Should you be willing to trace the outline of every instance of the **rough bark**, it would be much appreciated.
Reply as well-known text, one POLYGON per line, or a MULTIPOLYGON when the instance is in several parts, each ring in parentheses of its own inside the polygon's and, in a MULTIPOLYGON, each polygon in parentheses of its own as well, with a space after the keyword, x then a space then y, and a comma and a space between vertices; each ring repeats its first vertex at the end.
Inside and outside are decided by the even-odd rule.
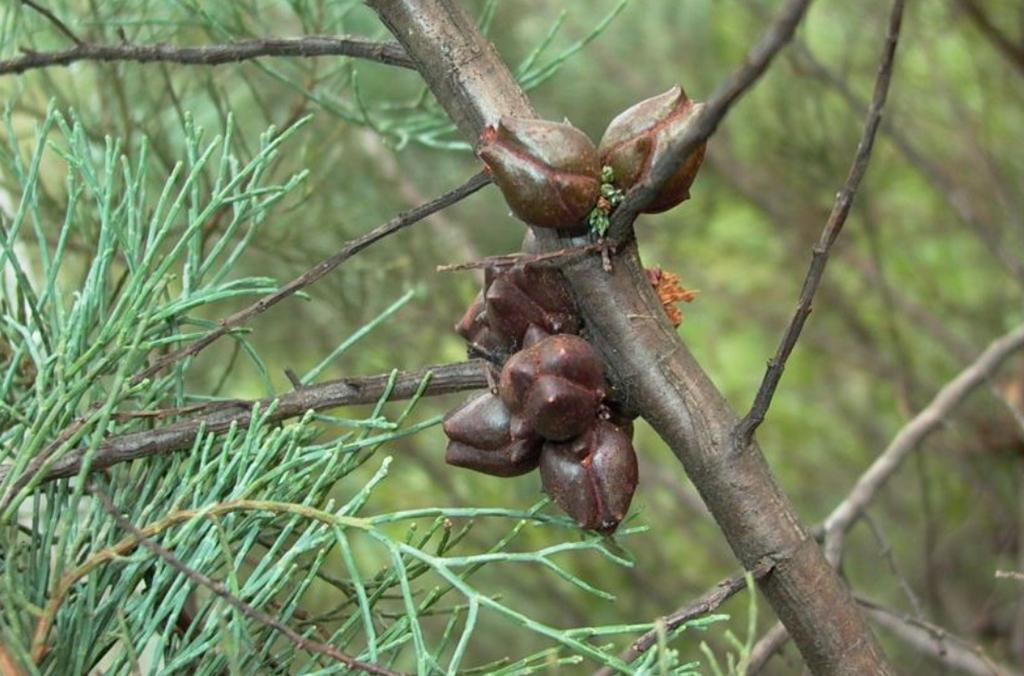
MULTIPOLYGON (((760 581, 761 589, 792 636, 809 668, 817 674, 886 674, 892 672, 848 590, 800 522, 790 502, 776 484, 757 444, 739 444, 735 432, 738 418, 670 326, 643 271, 634 242, 621 247, 613 258, 613 272, 605 272, 598 256, 567 264, 564 271, 581 307, 590 339, 604 356, 617 397, 639 413, 652 425, 681 461, 745 569, 752 570, 769 560, 773 570, 760 581)), ((537 117, 534 110, 492 46, 463 11, 449 0, 368 0, 409 54, 439 101, 469 140, 475 141, 483 127, 506 115, 537 117)), ((576 244, 548 232, 536 232, 545 250, 576 244)))

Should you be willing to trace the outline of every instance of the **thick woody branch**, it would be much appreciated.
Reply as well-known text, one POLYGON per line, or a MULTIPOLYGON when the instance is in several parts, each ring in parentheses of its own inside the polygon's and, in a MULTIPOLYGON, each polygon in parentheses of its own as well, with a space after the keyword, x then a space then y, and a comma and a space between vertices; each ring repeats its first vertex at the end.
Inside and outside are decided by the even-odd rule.
MULTIPOLYGON (((275 407, 267 422, 272 423, 300 416, 311 410, 317 411, 342 406, 376 403, 386 391, 392 375, 382 375, 344 379, 306 387, 271 398, 228 402, 197 417, 156 429, 113 437, 103 442, 94 453, 90 467, 92 471, 99 471, 121 463, 158 454, 189 449, 200 434, 226 431, 233 426, 243 428, 250 423, 255 406, 265 412, 273 403, 275 407)), ((488 387, 486 362, 477 359, 465 362, 437 365, 399 373, 395 378, 389 401, 409 399, 415 395, 428 375, 430 379, 423 393, 425 397, 488 387)), ((41 480, 46 481, 75 476, 81 469, 87 450, 79 448, 54 463, 41 480)), ((10 468, 0 466, 0 484, 10 468)))
POLYGON ((496 124, 503 115, 531 118, 537 116, 532 105, 490 42, 482 36, 471 17, 454 4, 446 0, 367 0, 367 4, 374 8, 383 22, 403 46, 430 87, 436 98, 467 140, 474 144, 484 127, 496 124))
MULTIPOLYGON (((588 338, 603 355, 616 398, 643 415, 678 456, 745 569, 751 570, 767 559, 773 563, 772 572, 759 583, 770 603, 792 633, 810 669, 817 673, 854 674, 887 674, 891 671, 845 586, 801 524, 791 504, 778 488, 757 445, 738 446, 732 434, 738 419, 671 327, 638 259, 635 243, 623 236, 611 273, 604 271, 599 255, 568 263, 563 269, 585 320, 588 338)), ((489 42, 480 34, 472 20, 451 0, 369 0, 415 62, 434 93, 468 139, 475 142, 483 127, 504 115, 536 118, 536 114, 489 42)), ((752 84, 789 37, 806 8, 809 0, 791 0, 746 61, 756 65, 749 75, 730 81, 719 116, 752 84)), ((534 231, 542 248, 549 251, 587 242, 561 239, 549 232, 534 231)), ((746 64, 737 72, 748 73, 746 64)), ((631 223, 624 223, 627 236, 631 223)))
POLYGON ((56 66, 66 66, 79 61, 152 63, 157 62, 191 65, 213 66, 265 57, 298 57, 347 56, 405 68, 415 67, 398 44, 391 42, 378 42, 355 37, 310 35, 296 38, 272 38, 245 40, 231 43, 189 47, 164 44, 139 44, 135 43, 103 44, 80 42, 73 47, 64 50, 43 52, 23 49, 25 55, 0 61, 0 75, 21 73, 34 69, 56 66))

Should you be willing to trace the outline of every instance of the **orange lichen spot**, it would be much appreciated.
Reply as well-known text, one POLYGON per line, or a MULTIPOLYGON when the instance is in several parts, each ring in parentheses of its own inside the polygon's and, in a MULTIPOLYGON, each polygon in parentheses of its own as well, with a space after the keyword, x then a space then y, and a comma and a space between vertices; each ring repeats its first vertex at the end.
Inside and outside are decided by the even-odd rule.
POLYGON ((667 272, 658 267, 644 269, 660 300, 667 317, 674 326, 678 327, 683 319, 683 314, 677 306, 679 302, 691 303, 699 292, 694 289, 687 289, 681 285, 679 276, 675 273, 667 272))

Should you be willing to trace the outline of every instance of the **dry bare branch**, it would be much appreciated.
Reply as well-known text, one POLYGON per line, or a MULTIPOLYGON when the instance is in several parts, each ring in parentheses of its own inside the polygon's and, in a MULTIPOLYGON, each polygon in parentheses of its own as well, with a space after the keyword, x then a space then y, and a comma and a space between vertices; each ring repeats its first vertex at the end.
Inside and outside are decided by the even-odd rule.
POLYGON ((862 606, 866 608, 872 621, 885 628, 905 644, 945 666, 973 676, 1020 676, 1021 672, 996 662, 987 656, 982 649, 936 625, 898 614, 881 606, 863 599, 858 599, 862 606))
POLYGON ((56 29, 67 37, 77 45, 81 46, 83 42, 65 23, 50 10, 34 0, 21 0, 22 4, 31 8, 46 18, 56 29))
POLYGON ((900 429, 888 446, 859 478, 847 497, 833 510, 825 521, 826 541, 826 554, 833 563, 839 561, 846 533, 875 498, 880 490, 908 456, 917 448, 923 440, 943 423, 949 415, 971 392, 988 382, 1001 365, 1014 353, 1024 348, 1024 325, 1020 325, 990 344, 975 360, 939 391, 929 404, 900 429))
POLYGON ((349 242, 339 251, 302 274, 273 293, 265 296, 249 306, 219 321, 218 327, 186 346, 162 356, 151 365, 134 376, 130 382, 137 383, 154 375, 173 363, 197 354, 211 344, 254 316, 265 311, 282 300, 313 284, 354 255, 383 239, 467 197, 491 182, 487 173, 480 172, 458 187, 437 197, 429 202, 400 214, 388 222, 349 242))
MULTIPOLYGON (((95 451, 90 466, 90 471, 99 471, 117 464, 155 455, 190 448, 199 434, 225 431, 234 425, 244 428, 250 422, 255 406, 264 412, 273 403, 276 407, 267 422, 275 422, 300 416, 311 410, 322 410, 342 406, 374 403, 384 394, 392 375, 382 375, 336 380, 306 387, 274 397, 258 400, 242 400, 219 404, 213 410, 194 418, 151 430, 112 437, 104 441, 95 451)), ((389 400, 409 399, 414 396, 429 373, 431 379, 423 392, 424 397, 488 387, 487 364, 480 359, 458 363, 438 365, 397 373, 389 400)), ((78 449, 57 460, 40 480, 46 482, 78 475, 87 450, 78 449)), ((33 477, 27 473, 11 487, 4 504, 33 477)), ((9 466, 0 466, 0 482, 9 470, 9 466)))
POLYGON ((230 43, 199 46, 176 46, 164 44, 139 44, 135 43, 101 44, 78 41, 74 47, 57 51, 38 51, 23 49, 24 55, 0 61, 0 75, 23 73, 30 70, 55 66, 65 66, 82 61, 107 62, 166 63, 212 66, 266 57, 298 57, 347 56, 405 68, 415 67, 398 44, 391 42, 378 42, 356 37, 310 35, 294 38, 268 38, 244 40, 230 43))
MULTIPOLYGON (((662 618, 665 632, 671 632, 689 621, 714 611, 739 592, 747 588, 746 575, 740 574, 723 580, 699 597, 666 616, 662 618)), ((628 664, 634 661, 658 643, 658 631, 652 630, 641 636, 619 655, 620 659, 628 664)), ((750 573, 755 581, 769 574, 774 566, 772 560, 764 560, 750 573)), ((595 672, 594 676, 612 676, 616 672, 606 667, 595 672)))
POLYGON ((807 11, 811 0, 789 0, 767 27, 758 43, 750 49, 743 62, 715 92, 690 122, 686 134, 673 142, 661 161, 652 166, 646 177, 631 189, 622 203, 612 215, 607 237, 614 241, 628 237, 634 220, 643 208, 653 200, 660 187, 678 170, 694 151, 712 135, 733 105, 761 78, 774 58, 791 39, 807 11))
POLYGON ((977 0, 955 0, 956 4, 967 16, 989 42, 1017 69, 1020 74, 1024 76, 1024 44, 1014 41, 999 28, 977 0))
POLYGON ((854 197, 869 165, 876 135, 881 121, 881 114, 888 94, 903 15, 904 0, 896 0, 892 7, 886 39, 875 82, 873 98, 868 110, 864 128, 847 179, 837 195, 832 209, 818 242, 813 249, 812 259, 804 280, 796 310, 768 367, 750 410, 739 424, 737 434, 742 444, 749 443, 754 433, 765 417, 789 357, 811 312, 813 299, 822 279, 831 249, 842 230, 851 209, 854 197))

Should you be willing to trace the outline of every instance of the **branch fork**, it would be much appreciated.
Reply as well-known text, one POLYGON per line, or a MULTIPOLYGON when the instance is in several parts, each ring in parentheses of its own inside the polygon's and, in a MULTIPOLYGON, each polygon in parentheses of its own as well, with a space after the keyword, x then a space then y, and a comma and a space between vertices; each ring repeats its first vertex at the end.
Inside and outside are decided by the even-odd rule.
MULTIPOLYGON (((564 262, 563 270, 587 325, 588 337, 602 354, 617 395, 623 395, 629 408, 641 412, 681 461, 744 567, 751 570, 766 556, 787 554, 760 584, 771 605, 788 628, 811 670, 817 673, 888 674, 891 670, 847 587, 828 564, 816 542, 808 536, 792 506, 776 484, 756 442, 739 449, 733 441, 738 418, 684 346, 668 320, 640 262, 631 231, 636 215, 652 203, 658 189, 713 132, 730 107, 752 86, 795 31, 809 5, 809 0, 788 0, 740 68, 706 104, 644 180, 634 186, 612 218, 608 238, 621 244, 611 273, 594 256, 564 262)), ((405 48, 436 97, 465 137, 475 140, 484 128, 505 116, 534 119, 538 116, 491 44, 480 33, 472 19, 452 0, 369 0, 370 4, 405 48)), ((537 228, 533 233, 541 251, 554 251, 579 242, 537 228)))

